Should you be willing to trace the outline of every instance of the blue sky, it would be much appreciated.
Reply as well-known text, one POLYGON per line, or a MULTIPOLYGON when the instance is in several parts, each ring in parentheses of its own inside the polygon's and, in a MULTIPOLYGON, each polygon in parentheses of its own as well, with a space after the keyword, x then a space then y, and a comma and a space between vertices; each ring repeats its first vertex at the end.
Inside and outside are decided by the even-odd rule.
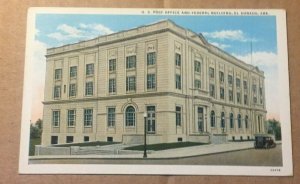
POLYGON ((35 55, 36 61, 36 69, 41 71, 38 77, 42 79, 45 71, 45 67, 43 63, 46 48, 59 46, 93 38, 98 36, 129 29, 153 23, 165 19, 170 19, 178 25, 191 30, 197 33, 202 33, 209 42, 233 55, 238 58, 250 64, 256 65, 265 72, 266 81, 267 109, 270 116, 278 118, 278 110, 273 102, 278 98, 277 89, 276 79, 278 78, 277 61, 276 16, 180 16, 172 15, 168 16, 154 15, 112 15, 90 14, 38 14, 36 17, 35 37, 36 51, 35 55), (251 56, 251 41, 252 43, 252 60, 250 60, 251 56))

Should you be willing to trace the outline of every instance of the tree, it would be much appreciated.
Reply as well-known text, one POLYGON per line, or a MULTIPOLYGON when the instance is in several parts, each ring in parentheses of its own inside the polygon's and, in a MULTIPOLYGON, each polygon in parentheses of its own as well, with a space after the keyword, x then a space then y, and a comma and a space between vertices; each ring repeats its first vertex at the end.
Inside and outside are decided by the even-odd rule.
POLYGON ((42 121, 43 120, 39 119, 34 123, 36 124, 31 124, 30 127, 30 137, 33 138, 39 138, 41 137, 42 129, 42 121))
POLYGON ((276 140, 281 140, 281 126, 280 122, 274 119, 269 119, 268 121, 267 119, 268 132, 269 134, 273 134, 274 135, 276 140))

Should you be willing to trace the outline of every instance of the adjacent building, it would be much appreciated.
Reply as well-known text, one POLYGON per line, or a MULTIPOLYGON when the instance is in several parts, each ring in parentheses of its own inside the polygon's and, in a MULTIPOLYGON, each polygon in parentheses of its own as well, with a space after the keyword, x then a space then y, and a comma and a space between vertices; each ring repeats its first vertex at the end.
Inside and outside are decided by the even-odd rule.
POLYGON ((59 144, 76 142, 99 141, 110 141, 127 143, 142 143, 144 132, 144 113, 147 112, 147 143, 155 143, 185 141, 200 142, 215 142, 227 140, 239 140, 252 139, 255 134, 264 133, 265 129, 266 107, 265 98, 264 73, 256 67, 245 63, 209 43, 202 35, 181 27, 169 20, 164 20, 156 23, 99 37, 89 40, 54 48, 47 49, 46 78, 44 104, 42 145, 59 144))

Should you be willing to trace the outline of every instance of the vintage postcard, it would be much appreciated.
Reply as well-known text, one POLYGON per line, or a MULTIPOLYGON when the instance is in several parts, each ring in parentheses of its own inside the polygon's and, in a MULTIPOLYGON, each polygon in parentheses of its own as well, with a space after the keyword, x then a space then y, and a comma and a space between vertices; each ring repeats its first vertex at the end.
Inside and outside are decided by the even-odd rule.
POLYGON ((28 12, 27 36, 21 140, 19 172, 23 174, 145 174, 182 175, 230 175, 293 176, 287 46, 286 19, 285 10, 185 9, 104 9, 82 8, 31 8, 28 12))

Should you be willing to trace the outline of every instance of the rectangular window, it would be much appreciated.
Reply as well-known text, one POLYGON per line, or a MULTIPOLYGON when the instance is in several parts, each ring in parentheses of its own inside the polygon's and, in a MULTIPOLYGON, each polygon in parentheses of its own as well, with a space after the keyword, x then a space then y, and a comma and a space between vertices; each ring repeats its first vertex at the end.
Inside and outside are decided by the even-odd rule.
POLYGON ((224 89, 223 87, 220 87, 220 98, 223 99, 225 98, 225 94, 224 89))
POLYGON ((136 89, 136 77, 134 76, 129 76, 131 77, 127 77, 126 84, 126 91, 135 91, 136 89))
POLYGON ((175 56, 175 62, 176 66, 179 66, 180 68, 181 64, 181 55, 178 53, 176 53, 175 56))
POLYGON ((209 68, 209 74, 210 78, 214 78, 214 68, 210 67, 209 68))
POLYGON ((229 101, 233 101, 233 91, 231 90, 229 90, 229 101))
POLYGON ((220 83, 224 83, 224 72, 220 71, 219 73, 219 77, 220 83))
POLYGON ((247 82, 248 81, 243 81, 243 85, 245 91, 246 90, 248 89, 247 82))
POLYGON ((253 103, 257 103, 257 97, 255 95, 253 98, 253 103))
POLYGON ((53 145, 54 144, 58 144, 58 136, 51 136, 51 144, 53 145))
POLYGON ((77 76, 77 66, 71 66, 70 69, 70 78, 76 78, 77 76))
POLYGON ((147 132, 150 133, 155 133, 156 127, 156 119, 155 106, 147 106, 147 132))
POLYGON ((55 69, 55 80, 61 80, 62 78, 62 69, 55 69))
POLYGON ((61 96, 61 86, 55 86, 54 89, 54 99, 59 99, 61 96))
POLYGON ((240 92, 237 92, 237 103, 241 103, 241 96, 240 92))
POLYGON ((106 110, 108 111, 107 114, 107 126, 110 127, 114 127, 115 125, 115 107, 110 107, 106 110))
POLYGON ((156 63, 156 53, 154 52, 150 52, 152 53, 147 53, 147 65, 155 65, 156 63))
POLYGON ((55 127, 59 127, 60 125, 60 111, 56 110, 54 111, 52 111, 52 126, 55 127))
POLYGON ((74 127, 75 126, 76 116, 76 110, 68 110, 68 127, 74 127))
POLYGON ((93 95, 93 82, 86 82, 85 90, 85 94, 86 96, 90 96, 93 95))
POLYGON ((76 84, 70 84, 69 87, 69 97, 75 97, 76 95, 76 84))
POLYGON ((257 91, 256 84, 253 84, 253 85, 252 89, 254 94, 256 94, 257 91))
POLYGON ((116 91, 116 79, 109 79, 109 93, 115 93, 116 91))
POLYGON ((109 71, 111 72, 116 70, 116 59, 110 59, 109 62, 109 71))
POLYGON ((236 78, 236 87, 239 88, 240 88, 240 79, 238 78, 236 78))
POLYGON ((196 89, 200 89, 201 87, 201 81, 196 79, 194 82, 196 83, 194 84, 196 89))
POLYGON ((259 89, 259 93, 261 97, 263 94, 263 90, 261 86, 259 89))
POLYGON ((215 88, 214 84, 210 84, 209 87, 209 92, 211 97, 215 97, 215 88))
POLYGON ((244 98, 244 105, 247 105, 248 103, 248 97, 245 93, 244 98))
POLYGON ((86 74, 87 76, 95 74, 94 73, 94 64, 93 63, 91 64, 87 64, 86 67, 86 74))
POLYGON ((176 126, 181 126, 181 107, 180 106, 176 106, 176 126))
POLYGON ((147 74, 147 89, 155 89, 156 87, 156 78, 155 74, 147 74))
POLYGON ((84 109, 84 127, 92 127, 93 121, 93 109, 84 109))
POLYGON ((177 74, 176 75, 176 89, 181 89, 181 75, 177 74))
POLYGON ((73 143, 74 137, 72 136, 66 136, 66 143, 73 143))
POLYGON ((135 55, 133 56, 127 56, 126 59, 126 68, 129 69, 136 68, 136 56, 135 55))
POLYGON ((84 142, 89 142, 89 136, 84 136, 84 142))
POLYGON ((195 72, 196 72, 200 73, 201 71, 201 63, 198 61, 194 61, 194 68, 195 72))
POLYGON ((228 75, 228 84, 231 85, 233 84, 233 76, 232 75, 228 75))

